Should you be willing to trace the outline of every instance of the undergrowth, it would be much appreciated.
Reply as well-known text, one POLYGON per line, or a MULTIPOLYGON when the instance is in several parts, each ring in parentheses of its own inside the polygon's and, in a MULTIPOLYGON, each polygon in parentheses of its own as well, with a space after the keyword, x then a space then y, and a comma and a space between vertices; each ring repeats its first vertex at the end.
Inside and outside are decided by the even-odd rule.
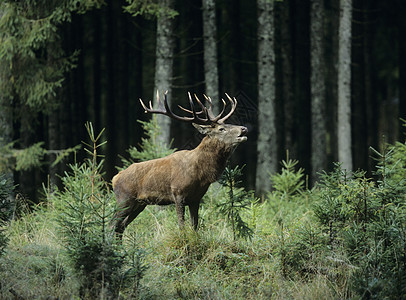
POLYGON ((297 168, 297 162, 288 157, 282 163, 282 171, 270 178, 275 188, 261 201, 238 185, 238 172, 225 180, 228 184, 213 184, 205 196, 200 209, 201 223, 197 232, 187 226, 179 230, 174 206, 164 208, 148 206, 125 231, 122 243, 117 241, 112 233, 111 223, 115 208, 114 195, 102 175, 103 159, 97 155, 99 137, 88 127, 91 141, 89 159, 71 166, 70 171, 62 176, 63 189, 45 188, 44 203, 19 212, 12 220, 8 218, 1 228, 7 241, 3 243, 4 252, 0 257, 0 299, 257 299, 403 299, 406 294, 406 228, 405 184, 406 144, 400 143, 387 147, 381 152, 371 150, 377 162, 376 174, 371 180, 362 170, 348 175, 338 164, 332 172, 319 174, 321 179, 311 191, 307 188, 303 170, 297 168), (240 238, 235 218, 236 214, 249 230, 249 238, 240 238), (227 213, 218 206, 234 210, 233 214, 227 213), (243 208, 237 209, 241 199, 243 208))

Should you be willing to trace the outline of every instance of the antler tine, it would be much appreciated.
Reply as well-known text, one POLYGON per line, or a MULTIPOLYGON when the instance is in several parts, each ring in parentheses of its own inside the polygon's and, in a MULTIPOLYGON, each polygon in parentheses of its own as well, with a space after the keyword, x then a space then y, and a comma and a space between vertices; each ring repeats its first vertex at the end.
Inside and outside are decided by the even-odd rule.
POLYGON ((190 92, 188 92, 189 106, 190 104, 191 111, 195 119, 199 118, 197 116, 197 114, 194 107, 193 100, 191 96, 190 92))
MULTIPOLYGON (((195 117, 195 113, 193 117, 182 117, 177 115, 172 112, 167 101, 167 91, 164 96, 164 106, 167 113, 166 115, 167 115, 173 118, 181 121, 194 122, 196 118, 195 117)), ((194 107, 193 110, 194 112, 194 107)))
POLYGON ((218 122, 218 121, 221 117, 224 112, 226 107, 226 103, 223 98, 222 100, 221 98, 223 105, 221 112, 216 116, 214 114, 212 110, 212 106, 213 107, 211 98, 205 95, 204 96, 206 100, 209 104, 209 106, 207 109, 208 115, 211 121, 214 122, 218 122))
POLYGON ((162 103, 159 96, 159 92, 157 90, 157 96, 158 108, 154 109, 152 104, 150 100, 149 103, 149 108, 147 107, 141 99, 139 99, 141 104, 144 109, 146 113, 153 113, 166 115, 172 118, 177 120, 190 122, 194 120, 194 118, 190 117, 181 117, 177 115, 172 112, 167 101, 167 92, 168 94, 167 90, 164 95, 164 99, 163 108, 162 107, 162 103))
MULTIPOLYGON (((235 97, 233 98, 232 98, 226 93, 225 92, 226 97, 227 97, 231 104, 231 108, 229 113, 225 116, 218 120, 217 119, 217 123, 223 123, 233 114, 235 110, 237 105, 237 101, 235 97)), ((218 116, 221 116, 224 111, 225 106, 224 108, 223 106, 223 110, 222 113, 218 116)), ((225 102, 223 98, 222 100, 225 105, 225 102)))
POLYGON ((208 116, 208 117, 212 122, 215 118, 215 117, 212 110, 212 102, 211 98, 207 96, 204 93, 203 95, 206 101, 209 105, 208 109, 207 107, 206 109, 208 116))
POLYGON ((149 113, 147 112, 154 113, 158 113, 165 114, 165 112, 162 108, 162 104, 160 99, 158 90, 157 89, 156 97, 158 104, 158 109, 153 109, 153 106, 151 101, 148 102, 149 106, 148 108, 144 103, 141 98, 139 100, 141 104, 144 109, 145 113, 149 113))
MULTIPOLYGON (((194 96, 195 98, 202 110, 195 113, 198 115, 205 114, 207 119, 207 112, 210 110, 204 106, 198 97, 197 97, 195 93, 194 96)), ((193 114, 193 111, 185 108, 179 105, 178 106, 179 108, 184 111, 188 113, 193 114)), ((205 96, 206 100, 208 100, 206 96, 204 94, 204 98, 205 96)), ((189 98, 189 103, 191 100, 189 96, 189 98)), ((209 118, 210 120, 212 119, 210 118, 209 118)), ((210 105, 211 107, 211 102, 210 105)), ((188 94, 190 94, 189 92, 188 94)))
MULTIPOLYGON (((193 111, 189 110, 185 108, 180 105, 178 105, 179 108, 185 112, 192 114, 193 114, 193 111)), ((198 115, 199 115, 205 112, 201 111, 199 111, 195 113, 198 115)))
POLYGON ((209 118, 207 117, 207 113, 206 109, 199 99, 198 99, 196 95, 194 95, 196 100, 200 107, 201 107, 202 111, 198 112, 196 112, 191 94, 188 91, 188 95, 190 104, 192 111, 193 117, 194 115, 194 121, 192 122, 199 124, 207 124, 211 123, 209 118), (197 115, 199 114, 204 114, 205 118, 201 118, 197 115))
POLYGON ((196 94, 194 94, 194 96, 197 102, 201 108, 203 113, 204 113, 205 117, 206 120, 210 120, 210 117, 208 115, 208 108, 206 108, 206 106, 202 104, 202 103, 199 98, 198 98, 196 94))

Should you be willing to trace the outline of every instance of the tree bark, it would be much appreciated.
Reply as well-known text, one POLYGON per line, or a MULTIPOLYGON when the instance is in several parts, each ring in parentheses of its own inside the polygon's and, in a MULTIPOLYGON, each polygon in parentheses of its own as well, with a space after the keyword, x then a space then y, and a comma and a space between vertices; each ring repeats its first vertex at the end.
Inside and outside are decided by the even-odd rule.
POLYGON ((258 45, 258 57, 257 61, 258 69, 258 130, 257 151, 256 190, 258 194, 263 194, 271 189, 270 174, 276 173, 278 164, 277 157, 277 143, 275 113, 275 79, 274 26, 273 22, 274 18, 274 2, 265 0, 257 0, 258 18, 258 27, 257 31, 258 45))
POLYGON ((282 92, 284 120, 284 149, 289 151, 292 157, 297 157, 297 144, 294 138, 294 131, 296 130, 295 123, 296 115, 295 110, 293 80, 293 55, 292 26, 292 20, 290 15, 291 1, 284 1, 280 3, 280 10, 281 44, 280 42, 281 47, 282 81, 282 92))
POLYGON ((310 37, 311 61, 311 83, 310 87, 311 91, 311 183, 317 181, 318 177, 317 173, 326 168, 327 157, 326 140, 325 100, 325 71, 323 38, 324 34, 323 21, 324 23, 323 0, 312 0, 311 4, 310 37))
POLYGON ((216 15, 215 0, 203 0, 203 32, 204 54, 204 62, 205 84, 205 91, 207 95, 213 99, 213 110, 215 113, 219 111, 218 107, 219 91, 218 64, 217 66, 217 38, 216 15))
POLYGON ((340 6, 339 33, 338 74, 338 114, 337 118, 338 122, 337 126, 338 144, 338 159, 342 164, 342 168, 351 173, 353 167, 352 158, 351 117, 351 57, 352 19, 352 0, 340 0, 340 6))
MULTIPOLYGON (((173 20, 167 16, 163 15, 158 17, 157 24, 156 51, 155 74, 155 86, 153 95, 155 96, 156 91, 159 90, 161 99, 163 97, 162 93, 168 92, 168 99, 170 104, 170 102, 172 91, 173 67, 174 37, 173 39, 173 20)), ((158 138, 163 143, 167 144, 171 143, 170 132, 171 119, 166 116, 161 115, 157 115, 157 121, 161 131, 158 138)), ((159 5, 171 8, 173 7, 173 0, 159 0, 159 5)), ((157 103, 154 104, 157 108, 157 103)))

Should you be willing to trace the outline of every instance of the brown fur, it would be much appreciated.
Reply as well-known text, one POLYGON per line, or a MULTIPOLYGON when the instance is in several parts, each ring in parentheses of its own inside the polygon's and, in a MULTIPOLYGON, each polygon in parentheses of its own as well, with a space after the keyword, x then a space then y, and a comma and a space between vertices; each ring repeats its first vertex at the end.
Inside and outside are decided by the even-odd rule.
POLYGON ((211 183, 215 182, 224 170, 228 159, 238 144, 246 139, 247 128, 240 126, 224 124, 206 125, 200 125, 192 124, 201 132, 207 135, 195 149, 178 151, 166 157, 139 163, 135 163, 117 174, 112 181, 118 204, 118 211, 115 217, 116 221, 116 232, 122 234, 126 228, 147 205, 160 205, 175 204, 178 218, 179 225, 183 227, 185 206, 189 206, 192 225, 197 229, 198 221, 198 210, 201 199, 206 192, 211 183))

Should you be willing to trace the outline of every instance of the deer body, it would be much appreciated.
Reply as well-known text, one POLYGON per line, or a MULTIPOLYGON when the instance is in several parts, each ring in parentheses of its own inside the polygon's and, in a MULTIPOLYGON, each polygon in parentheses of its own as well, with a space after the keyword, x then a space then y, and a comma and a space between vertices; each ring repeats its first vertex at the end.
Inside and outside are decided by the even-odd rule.
POLYGON ((118 211, 116 215, 116 232, 122 234, 127 226, 142 212, 147 205, 162 205, 175 204, 179 225, 184 226, 185 206, 189 206, 189 209, 192 225, 196 230, 198 223, 198 211, 200 202, 210 185, 218 179, 224 170, 228 159, 238 144, 246 140, 247 129, 242 126, 210 122, 210 124, 193 124, 200 132, 206 135, 199 145, 195 149, 177 151, 166 157, 133 164, 113 177, 112 183, 118 204, 118 211))

